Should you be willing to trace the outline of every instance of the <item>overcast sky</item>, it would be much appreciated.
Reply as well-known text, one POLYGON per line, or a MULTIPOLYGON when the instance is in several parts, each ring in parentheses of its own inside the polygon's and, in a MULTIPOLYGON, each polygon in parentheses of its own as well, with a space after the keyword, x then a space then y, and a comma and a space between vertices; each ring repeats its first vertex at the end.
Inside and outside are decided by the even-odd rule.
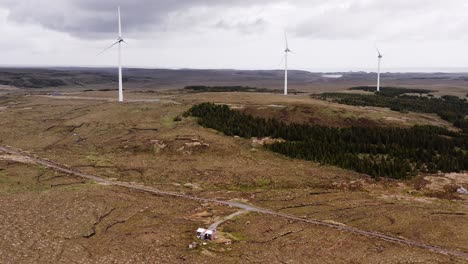
POLYGON ((383 69, 432 67, 436 68, 455 67, 468 67, 468 1, 463 0, 252 0, 0 0, 0 65, 112 66, 116 64, 117 50, 113 49, 99 56, 95 55, 114 42, 117 36, 117 6, 121 5, 124 38, 130 45, 124 47, 124 64, 131 67, 184 68, 278 69, 284 50, 284 30, 288 32, 290 47, 294 52, 290 58, 291 67, 295 69, 322 71, 372 70, 376 67, 377 59, 374 43, 378 45, 384 56, 383 69))

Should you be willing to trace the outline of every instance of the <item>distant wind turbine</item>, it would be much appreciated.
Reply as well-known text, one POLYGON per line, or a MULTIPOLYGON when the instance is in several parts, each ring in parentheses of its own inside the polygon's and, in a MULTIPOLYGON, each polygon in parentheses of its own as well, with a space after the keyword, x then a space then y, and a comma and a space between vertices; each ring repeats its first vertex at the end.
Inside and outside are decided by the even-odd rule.
POLYGON ((123 38, 122 35, 121 18, 120 9, 120 5, 118 8, 118 36, 117 41, 102 51, 99 55, 103 53, 111 48, 116 45, 118 45, 118 60, 119 88, 119 102, 123 102, 124 100, 123 94, 122 73, 122 63, 121 56, 122 58, 121 49, 121 44, 123 43, 127 44, 123 38))
POLYGON ((285 31, 285 40, 286 44, 284 60, 285 62, 285 73, 284 90, 284 95, 288 95, 288 53, 292 52, 291 51, 289 48, 288 41, 287 33, 285 31))
POLYGON ((378 68, 377 85, 377 92, 380 92, 380 81, 381 65, 381 61, 383 57, 383 56, 377 47, 376 48, 378 55, 378 68))

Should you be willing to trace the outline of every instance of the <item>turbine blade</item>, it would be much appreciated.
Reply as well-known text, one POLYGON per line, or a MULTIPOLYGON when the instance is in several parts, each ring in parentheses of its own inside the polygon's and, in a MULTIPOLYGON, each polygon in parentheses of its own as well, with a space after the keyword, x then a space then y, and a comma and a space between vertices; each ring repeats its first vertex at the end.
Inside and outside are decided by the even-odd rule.
POLYGON ((282 58, 282 59, 278 65, 278 66, 282 65, 285 60, 286 56, 286 53, 282 58))
POLYGON ((118 41, 114 43, 108 47, 104 49, 104 50, 97 54, 97 56, 101 55, 102 54, 111 48, 119 43, 121 41, 118 41))
POLYGON ((122 42, 126 44, 127 45, 129 45, 126 41, 122 39, 122 42))
POLYGON ((376 45, 375 47, 376 51, 377 51, 379 56, 383 56, 382 55, 380 51, 376 45))
POLYGON ((121 21, 121 17, 120 6, 118 6, 118 22, 119 38, 122 38, 122 34, 121 21))
POLYGON ((288 51, 289 47, 288 42, 287 32, 285 31, 284 33, 285 37, 286 48, 288 51))

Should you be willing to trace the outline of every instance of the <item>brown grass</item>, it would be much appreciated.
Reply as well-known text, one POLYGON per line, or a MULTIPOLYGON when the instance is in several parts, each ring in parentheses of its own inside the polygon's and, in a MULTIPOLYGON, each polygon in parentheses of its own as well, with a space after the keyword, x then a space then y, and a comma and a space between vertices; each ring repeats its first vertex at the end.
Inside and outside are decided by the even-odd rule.
MULTIPOLYGON (((457 213, 468 211, 465 202, 409 195, 408 190, 424 188, 424 184, 373 180, 366 176, 336 168, 288 158, 253 147, 250 140, 227 137, 212 130, 201 128, 191 118, 174 123, 174 117, 180 115, 194 103, 208 101, 246 105, 246 111, 259 111, 254 114, 284 116, 285 121, 314 119, 318 124, 346 126, 345 117, 355 121, 364 118, 372 125, 399 125, 397 121, 384 118, 408 118, 410 122, 446 124, 436 118, 412 114, 405 115, 384 110, 342 106, 314 100, 304 96, 285 97, 265 94, 220 94, 169 95, 168 99, 181 103, 131 103, 121 104, 91 100, 62 100, 40 97, 10 97, 3 103, 9 107, 0 112, 0 143, 18 147, 87 172, 127 181, 137 181, 163 189, 197 194, 202 196, 229 200, 235 198, 261 206, 296 215, 332 221, 450 248, 468 251, 466 216, 457 213), (186 147, 192 137, 210 146, 204 147, 186 147), (164 149, 155 151, 153 139, 168 145, 164 149), (285 105, 286 109, 272 107, 268 105, 285 105)), ((190 251, 185 248, 194 240, 193 231, 205 222, 191 217, 212 207, 213 217, 226 216, 230 209, 131 192, 117 188, 99 186, 49 171, 33 165, 22 165, 11 161, 0 161, 0 214, 6 217, 0 228, 6 238, 0 244, 0 261, 27 262, 32 260, 38 262, 53 259, 57 262, 79 260, 96 263, 116 261, 141 262, 180 262, 199 263, 205 261, 229 263, 262 261, 279 262, 284 261, 307 262, 312 258, 318 262, 389 263, 415 261, 427 263, 457 262, 458 260, 420 250, 368 239, 321 228, 252 214, 234 219, 221 227, 233 241, 233 245, 213 244, 190 251)), ((130 97, 148 96, 134 93, 130 97)))

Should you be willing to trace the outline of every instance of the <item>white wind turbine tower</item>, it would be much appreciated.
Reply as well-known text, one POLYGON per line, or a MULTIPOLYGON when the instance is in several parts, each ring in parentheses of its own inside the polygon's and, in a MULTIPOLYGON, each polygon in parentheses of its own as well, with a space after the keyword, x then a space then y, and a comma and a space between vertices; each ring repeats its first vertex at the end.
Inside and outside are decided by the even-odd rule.
POLYGON ((383 57, 383 56, 380 52, 378 48, 376 46, 376 49, 378 53, 378 67, 377 84, 377 92, 380 92, 380 82, 381 66, 381 61, 383 57))
POLYGON ((100 53, 98 54, 101 54, 113 47, 113 46, 118 45, 118 60, 119 88, 119 102, 123 102, 124 100, 123 93, 122 72, 122 60, 121 47, 122 43, 126 43, 122 36, 121 18, 120 11, 120 5, 118 8, 118 36, 117 41, 107 48, 100 53))
POLYGON ((285 31, 285 40, 286 44, 284 60, 285 60, 285 73, 284 90, 284 95, 288 95, 288 53, 292 52, 291 51, 289 48, 287 34, 285 31))

